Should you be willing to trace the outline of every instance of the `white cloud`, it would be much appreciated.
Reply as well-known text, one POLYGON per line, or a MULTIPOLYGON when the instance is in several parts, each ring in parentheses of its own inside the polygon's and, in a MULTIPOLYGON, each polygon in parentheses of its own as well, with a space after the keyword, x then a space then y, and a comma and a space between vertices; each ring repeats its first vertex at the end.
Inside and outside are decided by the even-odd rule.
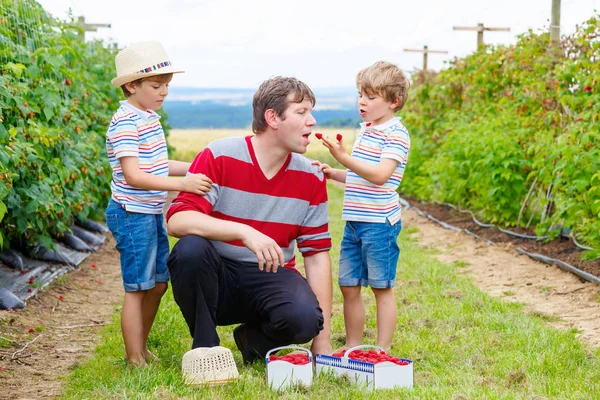
MULTIPOLYGON (((506 0, 502 2, 487 0, 436 0, 410 1, 374 0, 364 1, 320 0, 111 0, 38 0, 47 11, 63 19, 70 6, 76 15, 85 15, 88 22, 111 23, 113 27, 86 34, 88 38, 112 39, 122 46, 141 40, 160 40, 175 64, 186 69, 187 73, 177 77, 175 84, 210 87, 254 87, 265 78, 275 75, 292 75, 304 80, 314 87, 353 86, 355 73, 361 68, 379 59, 385 59, 396 63, 406 70, 422 67, 422 54, 402 52, 404 48, 420 48, 427 44, 431 50, 448 50, 449 54, 430 54, 429 68, 442 69, 446 60, 467 55, 475 49, 476 33, 451 30, 454 25, 473 26, 482 21, 487 26, 510 27, 512 32, 485 32, 485 42, 493 44, 510 44, 516 42, 516 36, 530 29, 542 29, 549 25, 551 0, 506 0)), ((600 0, 562 0, 562 32, 572 32, 577 24, 592 16, 600 4, 600 0)))

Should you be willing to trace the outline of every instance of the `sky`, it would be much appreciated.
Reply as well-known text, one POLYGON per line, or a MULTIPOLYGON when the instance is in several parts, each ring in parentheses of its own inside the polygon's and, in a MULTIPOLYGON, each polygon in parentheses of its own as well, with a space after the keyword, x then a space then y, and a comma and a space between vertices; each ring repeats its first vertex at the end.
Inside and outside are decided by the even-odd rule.
MULTIPOLYGON (((510 27, 510 32, 484 32, 484 41, 489 44, 514 44, 518 35, 531 30, 549 29, 552 0, 410 0, 370 0, 366 1, 344 0, 53 0, 37 0, 45 9, 56 17, 66 20, 70 8, 74 16, 84 15, 87 23, 110 23, 112 27, 86 33, 86 39, 99 39, 118 43, 119 48, 138 41, 157 40, 163 44, 173 64, 187 72, 176 76, 171 85, 220 88, 256 88, 260 82, 274 75, 294 76, 314 88, 351 87, 359 70, 379 60, 392 61, 408 72, 422 68, 423 54, 404 52, 403 49, 422 49, 425 44, 431 50, 446 50, 449 54, 429 54, 428 69, 439 70, 446 67, 445 61, 468 55, 476 49, 476 31, 453 31, 453 26, 475 26, 481 22, 487 27, 510 27)), ((600 0, 561 0, 561 33, 573 33, 575 27, 600 11, 600 0)))

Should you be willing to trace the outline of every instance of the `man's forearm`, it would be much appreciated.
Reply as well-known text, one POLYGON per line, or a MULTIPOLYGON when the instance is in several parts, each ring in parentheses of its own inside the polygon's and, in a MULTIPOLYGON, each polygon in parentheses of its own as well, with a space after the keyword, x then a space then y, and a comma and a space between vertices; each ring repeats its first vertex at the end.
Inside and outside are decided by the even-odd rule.
POLYGON ((207 239, 214 240, 225 241, 242 240, 244 233, 249 227, 243 224, 230 221, 221 220, 197 211, 181 211, 174 214, 169 220, 167 226, 170 235, 176 237, 181 237, 191 234, 201 236, 207 239))
POLYGON ((320 351, 330 352, 330 324, 332 305, 332 278, 330 258, 328 252, 321 252, 305 258, 305 267, 308 283, 316 296, 323 313, 324 321, 323 329, 313 341, 313 348, 315 347, 320 351))

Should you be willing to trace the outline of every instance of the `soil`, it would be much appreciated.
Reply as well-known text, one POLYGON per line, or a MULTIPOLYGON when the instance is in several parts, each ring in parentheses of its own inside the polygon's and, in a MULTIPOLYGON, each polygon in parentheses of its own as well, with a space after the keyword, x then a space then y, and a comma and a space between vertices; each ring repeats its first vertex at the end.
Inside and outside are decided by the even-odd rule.
POLYGON ((51 284, 48 288, 29 300, 26 309, 0 312, 0 399, 29 399, 54 398, 59 395, 64 381, 58 378, 67 375, 73 365, 88 358, 99 339, 99 332, 111 319, 115 313, 115 307, 121 303, 123 294, 118 254, 114 247, 114 240, 109 236, 105 244, 95 253, 89 257, 75 270, 51 284))
MULTIPOLYGON (((55 282, 29 301, 26 310, 0 311, 0 398, 17 399, 55 398, 60 395, 64 381, 60 378, 66 376, 72 366, 87 359, 99 341, 99 335, 104 325, 111 321, 123 298, 118 254, 114 248, 114 242, 111 237, 105 245, 92 255, 76 270, 55 282)), ((410 210, 404 210, 403 215, 403 228, 416 227, 420 245, 439 249, 438 259, 450 263, 461 262, 460 273, 473 277, 474 283, 487 293, 507 300, 525 303, 527 312, 549 317, 551 326, 567 329, 578 328, 580 338, 592 347, 600 347, 600 286, 582 282, 575 276, 552 266, 548 266, 516 253, 514 244, 509 242, 491 246, 464 233, 448 230, 410 210)))
MULTIPOLYGON (((515 247, 519 247, 531 253, 538 253, 567 263, 596 277, 600 277, 600 259, 588 261, 581 260, 582 251, 576 247, 572 240, 563 237, 547 242, 539 240, 523 239, 509 235, 500 231, 496 228, 485 228, 480 226, 474 222, 470 214, 459 212, 446 205, 431 203, 423 203, 410 198, 405 198, 412 205, 438 219, 456 227, 463 229, 467 229, 472 232, 483 238, 498 244, 509 244, 515 247)), ((535 231, 516 228, 511 228, 510 230, 517 233, 535 236, 535 231)))

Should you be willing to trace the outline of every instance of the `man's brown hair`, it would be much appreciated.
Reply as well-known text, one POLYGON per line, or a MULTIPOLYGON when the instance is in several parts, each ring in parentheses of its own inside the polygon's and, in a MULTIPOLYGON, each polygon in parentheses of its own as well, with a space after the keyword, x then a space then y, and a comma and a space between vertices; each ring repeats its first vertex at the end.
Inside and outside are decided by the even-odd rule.
POLYGON ((309 100, 314 108, 316 101, 313 91, 306 84, 294 78, 277 76, 263 82, 255 93, 253 99, 253 114, 252 129, 255 134, 266 131, 268 125, 265 119, 265 111, 272 109, 283 119, 285 119, 284 114, 290 103, 300 103, 305 100, 309 100))

